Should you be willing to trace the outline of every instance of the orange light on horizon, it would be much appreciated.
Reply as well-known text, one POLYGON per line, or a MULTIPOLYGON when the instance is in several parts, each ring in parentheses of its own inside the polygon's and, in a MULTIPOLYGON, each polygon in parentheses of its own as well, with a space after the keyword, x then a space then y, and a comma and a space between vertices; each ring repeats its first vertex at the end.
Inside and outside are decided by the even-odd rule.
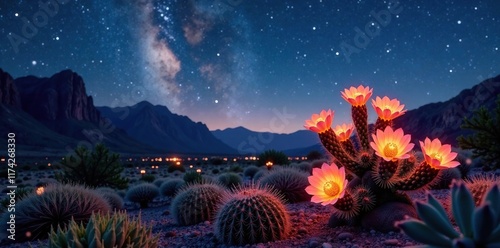
POLYGON ((140 171, 141 175, 144 175, 146 172, 147 171, 143 169, 140 171))
POLYGON ((36 193, 38 195, 40 195, 44 193, 44 187, 43 186, 39 186, 38 188, 37 186, 36 193))
POLYGON ((201 173, 202 170, 199 168, 197 169, 196 170, 197 173, 201 173))

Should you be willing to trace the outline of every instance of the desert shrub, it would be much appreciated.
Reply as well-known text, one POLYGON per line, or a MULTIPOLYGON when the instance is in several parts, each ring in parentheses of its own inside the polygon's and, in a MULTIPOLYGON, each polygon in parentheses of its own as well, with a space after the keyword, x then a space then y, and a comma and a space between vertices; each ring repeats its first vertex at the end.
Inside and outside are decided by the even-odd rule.
POLYGON ((121 177, 121 173, 124 169, 121 164, 118 154, 110 154, 108 149, 102 144, 97 144, 92 152, 83 146, 75 149, 74 154, 67 157, 59 162, 62 168, 63 172, 55 177, 62 182, 68 182, 86 185, 90 187, 110 187, 122 189, 127 187, 128 181, 126 178, 121 177))
POLYGON ((159 190, 157 186, 151 183, 143 183, 132 187, 127 191, 126 198, 127 199, 132 202, 139 203, 141 208, 147 208, 149 203, 156 197, 159 195, 159 190))
MULTIPOLYGON (((20 187, 20 185, 18 185, 18 187, 15 192, 15 202, 18 202, 25 197, 30 194, 34 192, 34 189, 31 187, 20 187)), ((9 203, 10 205, 10 196, 5 198, 0 201, 0 213, 2 213, 6 211, 8 208, 9 203)), ((8 188, 6 188, 6 192, 3 193, 9 193, 10 189, 8 188)))
POLYGON ((217 208, 220 203, 225 192, 224 188, 216 184, 205 183, 203 184, 196 184, 190 185, 177 193, 171 204, 171 212, 175 220, 178 224, 183 226, 196 224, 204 221, 211 220, 214 218, 217 208))
POLYGON ((170 164, 167 169, 167 172, 170 173, 177 171, 184 172, 186 171, 185 167, 182 165, 170 164))
POLYGON ((221 206, 217 213, 215 220, 215 235, 217 239, 227 245, 231 245, 242 246, 250 244, 264 243, 278 240, 286 238, 291 229, 290 217, 280 197, 277 193, 266 188, 260 188, 253 186, 240 188, 232 194, 226 194, 223 199, 221 206))
POLYGON ((472 130, 474 133, 466 137, 462 136, 458 137, 458 144, 463 149, 471 149, 473 153, 472 158, 480 158, 484 163, 483 170, 494 170, 500 168, 500 96, 499 94, 496 103, 496 108, 490 113, 485 107, 481 107, 479 110, 475 111, 471 119, 465 118, 461 126, 462 129, 472 130))
POLYGON ((307 162, 303 161, 305 162, 302 162, 296 165, 296 169, 297 168, 300 170, 309 174, 312 174, 312 171, 313 167, 311 163, 307 162))
POLYGON ((323 156, 323 154, 318 151, 310 151, 307 155, 307 160, 311 161, 316 160, 318 160, 322 158, 323 156))
POLYGON ((57 231, 51 230, 48 242, 48 247, 91 247, 102 248, 113 247, 117 248, 134 247, 154 248, 158 247, 158 241, 159 237, 152 235, 152 228, 144 226, 141 222, 140 215, 138 219, 130 219, 126 212, 117 212, 111 215, 109 213, 105 215, 98 213, 92 215, 86 226, 80 224, 72 220, 66 229, 57 228, 57 231))
POLYGON ((236 173, 243 172, 243 168, 239 165, 238 164, 234 164, 230 166, 228 170, 228 172, 234 172, 236 173))
POLYGON ((112 189, 110 188, 99 188, 97 190, 102 197, 108 202, 112 210, 120 210, 124 208, 124 202, 121 196, 112 189))
POLYGON ((272 150, 269 150, 265 151, 259 155, 258 165, 261 166, 265 165, 267 162, 271 162, 275 165, 285 165, 289 164, 288 156, 285 153, 271 149, 272 150))
POLYGON ((218 165, 222 165, 224 162, 224 160, 220 158, 216 157, 210 159, 210 164, 218 166, 218 165))
POLYGON ((215 168, 216 169, 212 169, 212 174, 217 174, 221 171, 219 169, 215 168))
POLYGON ((260 170, 257 166, 252 165, 247 167, 246 167, 243 172, 244 176, 248 177, 253 178, 256 173, 260 170))
POLYGON ((267 170, 262 170, 258 171, 255 175, 254 174, 253 181, 257 181, 261 179, 263 177, 269 173, 269 171, 267 170))
MULTIPOLYGON (((82 186, 72 185, 48 185, 42 194, 30 194, 17 203, 16 208, 16 242, 21 242, 29 240, 45 239, 52 228, 57 228, 58 225, 65 229, 72 219, 78 222, 86 223, 93 213, 101 212, 106 213, 111 210, 107 201, 94 190, 89 189, 82 186)), ((5 213, 1 223, 6 223, 9 218, 9 213, 5 213)))
POLYGON ((168 179, 163 182, 160 187, 160 194, 163 196, 171 196, 175 195, 175 193, 185 185, 185 181, 181 179, 177 178, 171 178, 173 179, 168 179))
POLYGON ((183 176, 183 180, 187 183, 185 184, 201 183, 202 179, 202 178, 201 174, 195 171, 191 171, 184 174, 186 175, 183 176))
POLYGON ((233 172, 229 172, 219 175, 217 179, 219 183, 228 188, 232 188, 239 185, 243 183, 243 181, 241 177, 237 174, 233 172))
POLYGON ((260 180, 260 184, 264 186, 269 186, 275 189, 283 196, 286 201, 290 203, 294 203, 303 201, 307 201, 311 199, 311 196, 304 190, 308 185, 309 187, 308 174, 305 173, 293 168, 285 168, 281 169, 272 171, 260 180))
POLYGON ((157 178, 154 175, 148 174, 144 174, 146 175, 142 175, 140 179, 142 181, 149 182, 147 183, 151 183, 157 178))

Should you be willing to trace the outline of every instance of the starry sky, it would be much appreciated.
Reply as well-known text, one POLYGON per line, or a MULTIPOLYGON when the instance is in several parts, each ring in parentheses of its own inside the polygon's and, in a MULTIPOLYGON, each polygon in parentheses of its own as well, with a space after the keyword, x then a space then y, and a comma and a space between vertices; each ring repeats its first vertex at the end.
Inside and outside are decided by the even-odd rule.
MULTIPOLYGON (((42 5, 26 0, 22 1, 0 1, 0 67, 15 77, 30 75, 47 77, 64 69, 72 69, 84 78, 87 90, 98 106, 129 106, 144 100, 166 106, 173 112, 188 116, 195 121, 204 122, 212 130, 243 125, 251 130, 289 133, 303 128, 304 120, 323 109, 335 110, 334 125, 350 121, 350 106, 341 98, 340 91, 349 86, 363 84, 374 88, 374 96, 387 96, 399 99, 409 110, 431 102, 444 101, 485 79, 500 74, 500 2, 496 0, 393 1, 363 0, 356 1, 322 0, 281 1, 259 0, 41 0, 42 5)), ((371 110, 370 119, 375 121, 376 115, 371 110)))

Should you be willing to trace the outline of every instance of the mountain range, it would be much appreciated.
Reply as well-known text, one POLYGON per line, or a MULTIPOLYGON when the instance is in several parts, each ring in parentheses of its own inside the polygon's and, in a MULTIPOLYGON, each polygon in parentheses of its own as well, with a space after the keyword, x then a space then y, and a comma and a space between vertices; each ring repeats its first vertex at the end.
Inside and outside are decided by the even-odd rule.
MULTIPOLYGON (((112 151, 127 154, 171 154, 238 155, 256 154, 269 149, 282 150, 290 156, 303 156, 313 150, 323 150, 316 134, 305 129, 289 134, 279 134, 267 132, 255 132, 242 127, 211 131, 202 122, 194 122, 187 117, 172 113, 166 106, 154 105, 145 101, 126 107, 95 107, 91 96, 87 95, 84 82, 81 76, 70 70, 65 70, 55 74, 49 78, 41 78, 33 76, 27 76, 14 79, 0 68, 0 130, 2 134, 15 133, 18 152, 30 155, 66 154, 79 145, 88 145, 98 142, 104 142, 112 151)), ((439 138, 444 142, 456 145, 456 137, 467 132, 460 129, 460 124, 464 117, 469 117, 482 105, 492 110, 497 96, 500 92, 500 75, 482 82, 470 89, 463 90, 460 94, 445 102, 431 103, 409 111, 394 121, 395 127, 403 127, 406 133, 411 133, 413 141, 422 140, 426 137, 439 138)), ((2 135, 0 141, 6 142, 7 135, 2 135)))

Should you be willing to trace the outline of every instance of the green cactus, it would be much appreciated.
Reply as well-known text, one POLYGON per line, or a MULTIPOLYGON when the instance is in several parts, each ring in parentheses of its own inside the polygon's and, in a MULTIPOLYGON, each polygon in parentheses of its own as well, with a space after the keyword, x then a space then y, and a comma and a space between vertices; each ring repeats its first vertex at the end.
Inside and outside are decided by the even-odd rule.
POLYGON ((202 178, 201 174, 195 171, 189 171, 188 173, 187 171, 183 177, 183 181, 184 180, 186 184, 199 183, 201 183, 203 179, 202 178))
POLYGON ((73 220, 72 219, 67 228, 58 227, 57 231, 51 230, 49 237, 47 248, 86 248, 90 247, 101 248, 154 248, 158 247, 158 236, 152 235, 151 227, 146 227, 141 224, 140 214, 138 219, 129 219, 127 212, 116 212, 111 215, 109 213, 105 215, 101 214, 93 214, 86 226, 73 220))
POLYGON ((139 203, 141 208, 147 208, 149 203, 156 197, 159 195, 159 190, 157 186, 151 183, 142 183, 132 187, 128 190, 125 198, 132 202, 139 203))
POLYGON ((487 192, 480 205, 476 207, 471 193, 463 183, 454 182, 451 189, 452 205, 452 212, 460 231, 455 230, 447 216, 445 211, 440 202, 429 193, 427 202, 417 202, 416 207, 420 220, 412 218, 405 220, 396 223, 396 226, 402 229, 405 234, 416 241, 424 244, 429 247, 500 247, 500 189, 499 185, 492 186, 487 192))
POLYGON ((178 190, 179 190, 185 185, 185 181, 182 179, 177 178, 173 178, 171 179, 167 179, 161 184, 160 189, 160 194, 163 196, 174 196, 178 190))
POLYGON ((294 168, 283 168, 270 171, 270 173, 265 176, 259 181, 262 186, 270 186, 278 191, 284 198, 288 203, 294 203, 304 201, 308 201, 312 198, 304 189, 309 185, 308 178, 309 175, 306 173, 294 168))
POLYGON ((272 190, 254 185, 238 188, 234 193, 226 195, 216 217, 215 224, 215 234, 218 240, 228 245, 234 245, 241 246, 249 244, 263 243, 283 239, 287 237, 291 228, 290 218, 281 198, 277 192, 272 190))
POLYGON ((229 172, 221 174, 217 177, 217 181, 229 189, 236 187, 242 184, 243 183, 243 179, 237 174, 233 172, 229 172))
POLYGON ((204 221, 211 220, 215 215, 219 203, 221 202, 223 195, 226 191, 222 186, 214 183, 204 183, 202 184, 191 184, 178 192, 172 202, 170 210, 177 224, 184 226, 197 224, 204 221))
MULTIPOLYGON (((94 190, 89 189, 82 186, 74 185, 56 185, 48 185, 42 194, 29 194, 16 204, 16 220, 16 242, 21 242, 29 240, 34 240, 46 238, 51 229, 59 226, 64 227, 73 219, 78 222, 84 222, 88 221, 93 212, 101 212, 106 213, 111 210, 108 202, 94 190)), ((9 219, 9 213, 5 213, 2 217, 3 226, 9 219)))

